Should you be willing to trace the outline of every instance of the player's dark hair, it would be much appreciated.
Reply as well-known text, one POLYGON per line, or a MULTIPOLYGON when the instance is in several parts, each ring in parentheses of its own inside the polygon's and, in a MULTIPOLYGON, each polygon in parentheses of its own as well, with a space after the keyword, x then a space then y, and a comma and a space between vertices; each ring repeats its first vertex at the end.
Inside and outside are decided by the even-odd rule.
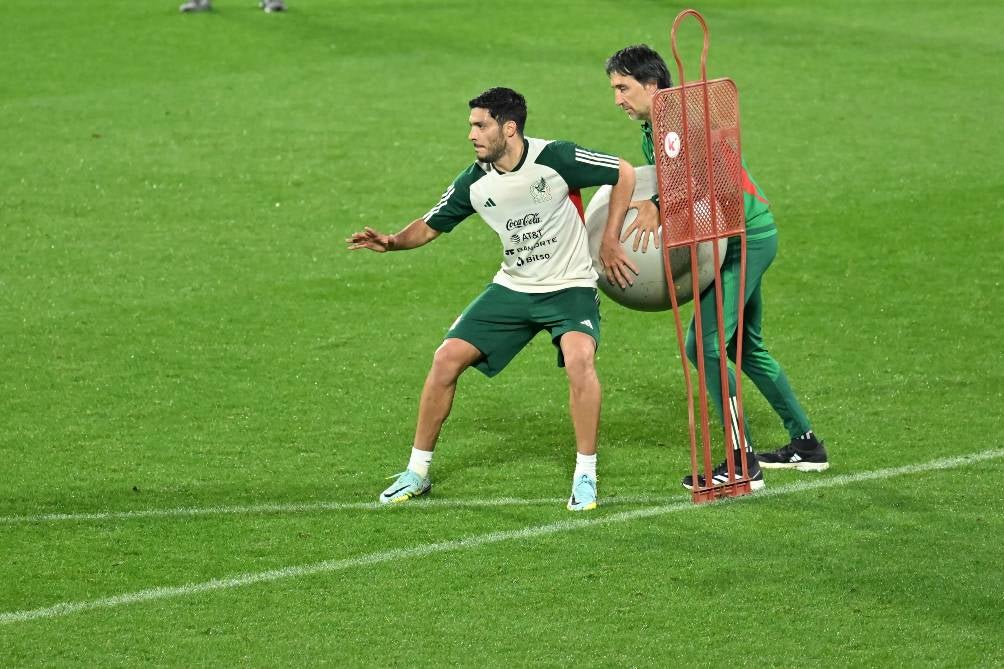
POLYGON ((632 76, 643 85, 654 81, 660 89, 672 87, 672 80, 665 62, 657 52, 644 44, 627 46, 613 54, 606 62, 606 73, 608 77, 615 73, 624 76, 632 76))
POLYGON ((470 109, 479 108, 486 109, 491 116, 498 122, 500 126, 509 121, 515 122, 520 135, 522 135, 527 115, 526 99, 519 93, 512 89, 501 87, 495 87, 487 90, 469 101, 470 109))

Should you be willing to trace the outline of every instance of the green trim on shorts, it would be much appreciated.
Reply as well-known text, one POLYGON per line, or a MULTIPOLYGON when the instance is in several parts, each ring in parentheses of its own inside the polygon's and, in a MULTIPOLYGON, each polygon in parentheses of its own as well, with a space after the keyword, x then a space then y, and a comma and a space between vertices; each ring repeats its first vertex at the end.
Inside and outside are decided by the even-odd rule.
POLYGON ((557 350, 557 365, 563 368, 564 362, 559 340, 565 333, 575 331, 591 335, 598 349, 600 341, 600 322, 598 293, 595 288, 578 287, 544 293, 523 293, 492 283, 468 306, 447 332, 446 337, 461 339, 475 346, 484 356, 473 366, 490 378, 501 372, 518 353, 542 330, 547 330, 553 344, 557 350))

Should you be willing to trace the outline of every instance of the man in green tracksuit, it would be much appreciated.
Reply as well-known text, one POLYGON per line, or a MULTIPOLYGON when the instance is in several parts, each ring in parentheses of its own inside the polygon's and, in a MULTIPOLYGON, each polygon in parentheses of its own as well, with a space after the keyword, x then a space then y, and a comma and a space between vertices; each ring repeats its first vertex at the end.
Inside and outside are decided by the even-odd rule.
MULTIPOLYGON (((752 487, 758 489, 763 486, 762 468, 786 468, 804 471, 824 471, 829 465, 823 443, 816 438, 806 414, 798 402, 780 365, 767 351, 761 334, 763 307, 761 284, 763 275, 776 256, 778 240, 777 229, 766 197, 748 173, 744 162, 742 168, 747 246, 746 284, 743 299, 742 370, 750 377, 781 419, 791 438, 788 444, 774 451, 748 458, 752 487)), ((644 44, 621 49, 607 60, 606 71, 615 94, 615 101, 632 119, 642 121, 642 150, 649 165, 655 163, 651 116, 651 96, 658 90, 672 86, 667 67, 659 54, 644 44)), ((624 286, 632 282, 631 272, 638 272, 619 245, 621 240, 635 234, 643 236, 646 248, 649 234, 654 237, 659 224, 657 199, 631 202, 639 215, 619 239, 606 236, 599 256, 609 280, 624 286)), ((722 402, 715 288, 713 283, 700 296, 703 348, 707 388, 723 421, 725 417, 722 402)), ((734 236, 729 239, 721 271, 724 302, 723 319, 729 359, 734 359, 738 335, 740 252, 740 237, 734 236)), ((732 442, 739 446, 735 403, 735 372, 729 367, 730 419, 735 437, 732 442)), ((696 365, 697 351, 695 327, 692 320, 686 342, 687 357, 696 365)), ((723 462, 712 473, 712 484, 727 482, 727 463, 723 462)), ((748 424, 743 424, 747 452, 753 454, 748 424)), ((689 489, 694 484, 689 474, 682 482, 689 489)))

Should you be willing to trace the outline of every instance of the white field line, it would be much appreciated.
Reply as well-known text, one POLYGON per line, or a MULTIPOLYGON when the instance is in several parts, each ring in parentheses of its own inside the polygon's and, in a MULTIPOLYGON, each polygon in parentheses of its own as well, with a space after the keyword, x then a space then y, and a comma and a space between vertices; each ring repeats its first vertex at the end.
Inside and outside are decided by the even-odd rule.
MULTIPOLYGON (((696 505, 686 501, 605 515, 593 515, 515 530, 500 531, 458 539, 378 552, 352 558, 329 560, 317 563, 247 574, 178 586, 157 587, 88 601, 65 602, 46 607, 0 613, 0 624, 5 624, 60 617, 95 609, 112 608, 136 603, 175 598, 212 591, 230 589, 291 578, 330 573, 397 560, 418 558, 438 553, 476 548, 491 544, 529 539, 570 531, 680 512, 713 508, 717 505, 696 505)), ((854 483, 954 468, 1004 457, 1004 449, 994 449, 972 454, 899 467, 811 480, 765 489, 752 496, 729 499, 728 503, 738 503, 746 500, 785 495, 810 490, 845 486, 854 483)))
MULTIPOLYGON (((336 502, 320 501, 282 504, 271 503, 248 505, 193 507, 123 511, 37 514, 31 515, 0 516, 0 525, 70 521, 95 521, 223 515, 289 514, 336 511, 384 511, 391 509, 404 508, 402 504, 385 505, 378 502, 336 502)), ((517 506, 564 505, 566 498, 499 498, 475 500, 422 498, 407 502, 407 508, 476 508, 517 506)), ((624 504, 655 504, 673 501, 669 497, 637 496, 633 497, 619 497, 604 501, 605 505, 613 503, 624 504)))
MULTIPOLYGON (((402 508, 402 505, 384 505, 377 502, 344 502, 319 501, 295 503, 269 503, 246 505, 228 505, 201 507, 181 507, 162 509, 146 509, 126 511, 109 511, 0 516, 0 525, 61 522, 74 522, 227 515, 241 515, 290 514, 348 511, 384 511, 402 508)), ((410 509, 449 509, 555 505, 564 505, 565 498, 503 498, 484 499, 437 499, 423 498, 410 501, 406 506, 410 509)), ((681 500, 681 495, 665 496, 633 496, 601 497, 602 505, 606 507, 614 505, 662 505, 681 500)), ((965 459, 961 464, 1000 457, 1004 450, 992 450, 960 457, 965 459)), ((828 485, 841 485, 828 482, 843 480, 841 476, 825 479, 828 485)), ((790 492, 788 486, 777 488, 777 495, 790 492)), ((775 489, 769 487, 757 495, 771 494, 775 489)))

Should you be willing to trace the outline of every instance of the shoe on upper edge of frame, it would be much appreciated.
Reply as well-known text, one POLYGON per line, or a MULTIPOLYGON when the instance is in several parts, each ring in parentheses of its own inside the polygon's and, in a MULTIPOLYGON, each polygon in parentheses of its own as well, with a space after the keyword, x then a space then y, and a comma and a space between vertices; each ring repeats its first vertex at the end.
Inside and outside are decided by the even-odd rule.
POLYGON ((185 13, 207 11, 213 10, 210 0, 189 0, 178 7, 180 12, 185 13))

